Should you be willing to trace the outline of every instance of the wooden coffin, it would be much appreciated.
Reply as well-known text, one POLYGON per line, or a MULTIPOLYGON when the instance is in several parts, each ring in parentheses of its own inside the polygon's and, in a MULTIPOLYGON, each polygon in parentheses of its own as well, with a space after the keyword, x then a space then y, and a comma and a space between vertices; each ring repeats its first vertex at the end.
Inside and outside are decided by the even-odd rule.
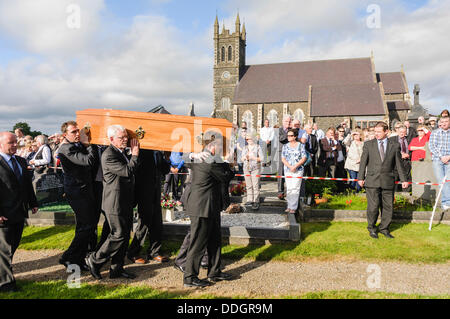
POLYGON ((222 135, 216 136, 216 139, 222 137, 223 145, 223 154, 226 156, 232 132, 232 123, 224 119, 209 118, 153 113, 117 110, 93 109, 86 109, 81 111, 76 111, 76 122, 80 128, 86 127, 90 133, 91 143, 102 145, 109 145, 110 142, 107 136, 107 128, 111 125, 118 124, 123 126, 127 129, 129 137, 138 138, 142 149, 148 149, 166 151, 195 152, 200 152, 203 148, 202 144, 211 134, 218 135, 211 132, 216 132, 222 135))

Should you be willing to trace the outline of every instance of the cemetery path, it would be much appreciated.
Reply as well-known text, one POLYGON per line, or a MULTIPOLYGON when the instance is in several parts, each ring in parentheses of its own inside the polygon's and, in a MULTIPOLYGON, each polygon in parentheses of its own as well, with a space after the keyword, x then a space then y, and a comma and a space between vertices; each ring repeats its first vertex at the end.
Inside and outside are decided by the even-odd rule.
MULTIPOLYGON (((95 280, 87 273, 83 272, 81 276, 81 283, 145 285, 156 289, 175 292, 186 291, 195 294, 211 294, 221 296, 265 297, 278 296, 278 297, 299 295, 308 292, 350 290, 428 295, 450 294, 450 262, 445 264, 412 264, 396 262, 373 262, 340 260, 324 261, 288 262, 239 260, 222 260, 226 271, 234 275, 237 279, 231 281, 221 282, 204 289, 183 288, 181 272, 173 268, 173 259, 163 264, 151 263, 143 265, 129 264, 125 267, 139 276, 134 280, 117 279, 111 280, 108 276, 108 267, 104 267, 102 274, 104 279, 100 281, 95 280)), ((37 281, 64 280, 69 276, 62 265, 58 264, 58 260, 63 251, 58 250, 42 250, 34 251, 18 250, 14 256, 13 269, 16 279, 37 281)), ((206 278, 206 270, 202 270, 199 278, 206 278)))

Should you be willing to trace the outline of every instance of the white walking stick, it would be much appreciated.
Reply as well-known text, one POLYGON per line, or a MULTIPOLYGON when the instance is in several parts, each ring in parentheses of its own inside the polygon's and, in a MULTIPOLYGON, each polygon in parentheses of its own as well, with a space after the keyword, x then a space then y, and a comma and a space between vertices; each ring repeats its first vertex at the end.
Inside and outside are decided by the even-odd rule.
POLYGON ((433 221, 436 208, 439 201, 439 198, 443 189, 444 185, 445 186, 447 178, 447 175, 445 175, 444 180, 443 178, 442 184, 439 190, 438 195, 437 195, 435 204, 433 209, 432 214, 429 225, 429 231, 431 231, 433 221))

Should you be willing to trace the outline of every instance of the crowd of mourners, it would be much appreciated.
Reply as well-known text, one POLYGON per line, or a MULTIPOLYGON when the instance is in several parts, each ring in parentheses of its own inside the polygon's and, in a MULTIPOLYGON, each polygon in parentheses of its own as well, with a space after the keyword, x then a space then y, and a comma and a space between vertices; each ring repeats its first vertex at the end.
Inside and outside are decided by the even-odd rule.
MULTIPOLYGON (((0 132, 0 291, 14 291, 18 290, 12 271, 12 259, 21 239, 25 219, 30 209, 34 215, 39 209, 32 181, 51 168, 60 170, 63 176, 65 196, 76 217, 75 235, 69 247, 62 255, 58 262, 68 268, 73 265, 90 272, 95 279, 102 279, 101 268, 110 260, 110 278, 134 279, 136 275, 124 269, 125 256, 133 263, 143 264, 149 261, 165 262, 169 259, 161 253, 162 220, 161 205, 161 182, 164 181, 163 194, 171 194, 178 205, 183 205, 191 220, 190 227, 173 266, 182 272, 184 285, 190 287, 203 287, 220 280, 230 280, 232 275, 222 272, 220 212, 231 208, 229 184, 237 172, 243 174, 247 192, 244 204, 257 211, 260 203, 260 175, 264 169, 277 174, 278 198, 287 202, 286 213, 295 213, 305 198, 305 185, 303 176, 312 176, 351 179, 347 182, 337 182, 340 191, 350 188, 357 192, 364 186, 364 177, 356 182, 365 168, 359 168, 362 155, 368 156, 365 145, 375 138, 380 144, 379 155, 374 155, 382 161, 387 151, 382 145, 387 138, 396 150, 396 164, 403 189, 411 179, 411 161, 423 161, 426 155, 426 142, 432 155, 434 173, 440 183, 450 176, 450 127, 448 110, 444 110, 438 118, 421 119, 415 128, 407 121, 397 123, 391 132, 385 122, 380 122, 373 128, 349 128, 347 122, 322 130, 314 123, 304 125, 289 116, 283 118, 281 127, 271 127, 268 119, 258 134, 243 122, 240 127, 235 126, 226 156, 222 157, 223 144, 213 134, 203 141, 203 151, 199 153, 164 152, 140 149, 139 141, 128 137, 127 129, 119 125, 109 125, 107 132, 109 146, 91 144, 87 133, 73 121, 62 123, 61 133, 50 136, 39 135, 34 138, 24 135, 20 128, 14 132, 0 132), (199 280, 199 267, 208 268, 208 280, 199 280), (97 226, 102 213, 106 218, 98 241, 97 226), (144 258, 140 253, 148 236, 149 241, 144 258), (133 231, 133 223, 137 218, 137 224, 133 231)), ((444 183, 441 202, 443 209, 450 209, 450 183, 444 183)), ((376 233, 370 232, 371 237, 377 238, 376 233)))

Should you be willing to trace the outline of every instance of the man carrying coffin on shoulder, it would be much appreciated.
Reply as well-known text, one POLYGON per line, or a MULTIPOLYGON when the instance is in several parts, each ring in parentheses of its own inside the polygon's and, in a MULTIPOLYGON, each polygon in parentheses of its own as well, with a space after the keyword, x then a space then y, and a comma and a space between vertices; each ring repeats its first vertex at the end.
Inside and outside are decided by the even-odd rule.
POLYGON ((84 131, 79 129, 76 121, 69 121, 62 124, 61 129, 64 139, 59 148, 58 154, 64 174, 64 190, 69 204, 74 211, 76 223, 75 236, 69 247, 63 254, 59 261, 59 263, 67 267, 71 264, 76 264, 83 270, 88 270, 84 260, 88 252, 89 245, 96 231, 98 219, 95 218, 95 201, 92 174, 92 169, 98 161, 98 150, 96 145, 90 144, 87 136, 84 131))

